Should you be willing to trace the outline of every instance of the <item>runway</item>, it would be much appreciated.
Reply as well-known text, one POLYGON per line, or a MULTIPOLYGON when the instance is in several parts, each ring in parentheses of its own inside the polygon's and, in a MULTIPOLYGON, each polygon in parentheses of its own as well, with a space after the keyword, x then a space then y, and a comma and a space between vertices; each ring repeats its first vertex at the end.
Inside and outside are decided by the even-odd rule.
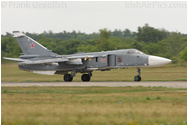
POLYGON ((24 86, 22 87, 35 86, 43 86, 41 87, 49 86, 56 87, 61 86, 59 87, 68 86, 87 87, 97 86, 108 87, 125 87, 129 86, 134 87, 138 86, 147 87, 157 87, 161 86, 161 87, 178 88, 187 88, 187 81, 148 81, 144 82, 1 82, 1 87, 17 87, 24 86))

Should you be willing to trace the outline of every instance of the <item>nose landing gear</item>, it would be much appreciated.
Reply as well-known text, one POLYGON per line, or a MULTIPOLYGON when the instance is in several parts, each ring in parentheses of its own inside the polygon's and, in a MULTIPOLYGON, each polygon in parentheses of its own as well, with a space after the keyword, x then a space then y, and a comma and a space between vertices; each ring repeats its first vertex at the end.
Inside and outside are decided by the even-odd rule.
POLYGON ((141 81, 141 68, 137 68, 138 75, 137 75, 134 77, 134 81, 141 81))

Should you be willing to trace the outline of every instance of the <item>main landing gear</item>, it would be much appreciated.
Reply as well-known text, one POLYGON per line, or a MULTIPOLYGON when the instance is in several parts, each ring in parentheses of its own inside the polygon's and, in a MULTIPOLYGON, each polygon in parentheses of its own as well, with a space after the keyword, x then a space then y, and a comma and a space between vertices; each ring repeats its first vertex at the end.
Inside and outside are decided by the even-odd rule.
POLYGON ((84 82, 86 82, 90 81, 90 77, 89 74, 84 74, 81 76, 81 80, 84 82))
POLYGON ((137 75, 134 77, 134 81, 141 81, 141 68, 137 68, 138 75, 137 75))
MULTIPOLYGON (((81 77, 81 80, 84 82, 89 82, 92 76, 92 73, 91 72, 87 74, 83 74, 81 77)), ((65 74, 64 77, 64 81, 67 82, 71 82, 72 81, 74 76, 75 76, 75 72, 70 73, 72 74, 65 74)))
POLYGON ((87 74, 84 74, 81 76, 81 80, 84 82, 89 82, 92 76, 92 73, 91 72, 87 74))
POLYGON ((73 76, 70 74, 65 74, 64 77, 64 81, 67 82, 71 82, 73 80, 73 76))

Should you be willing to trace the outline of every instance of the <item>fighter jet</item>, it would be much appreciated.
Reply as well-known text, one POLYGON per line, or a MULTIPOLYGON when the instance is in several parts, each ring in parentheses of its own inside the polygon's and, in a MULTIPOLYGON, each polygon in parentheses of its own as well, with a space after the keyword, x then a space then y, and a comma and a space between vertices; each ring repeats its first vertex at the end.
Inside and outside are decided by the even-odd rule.
POLYGON ((32 71, 33 73, 50 75, 59 74, 64 75, 64 82, 71 82, 76 73, 84 73, 81 77, 81 81, 87 82, 91 79, 93 71, 98 70, 103 71, 107 71, 112 69, 116 69, 134 67, 138 69, 138 75, 134 76, 134 81, 141 81, 141 68, 148 67, 155 67, 164 65, 170 63, 171 61, 170 59, 164 58, 157 56, 148 55, 136 49, 125 49, 109 51, 103 51, 99 52, 87 53, 83 52, 74 54, 66 55, 59 55, 53 52, 31 38, 19 31, 13 31, 13 37, 15 37, 23 53, 17 58, 10 58, 4 57, 4 59, 18 61, 18 66, 20 70, 28 71, 32 71))

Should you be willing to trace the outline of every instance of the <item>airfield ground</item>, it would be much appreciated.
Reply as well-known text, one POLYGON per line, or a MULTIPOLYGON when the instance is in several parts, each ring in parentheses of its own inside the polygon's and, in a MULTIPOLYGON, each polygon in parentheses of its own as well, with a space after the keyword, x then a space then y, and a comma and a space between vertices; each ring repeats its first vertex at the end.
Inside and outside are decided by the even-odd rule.
POLYGON ((1 85, 3 87, 28 87, 32 86, 39 87, 37 86, 44 87, 67 87, 65 86, 72 87, 91 87, 95 86, 100 87, 129 87, 127 86, 134 87, 140 86, 145 87, 161 87, 178 88, 187 88, 187 82, 185 81, 150 81, 132 82, 116 82, 112 81, 114 82, 2 82, 1 85))
POLYGON ((97 124, 146 124, 172 124, 170 125, 179 124, 187 124, 187 88, 177 88, 155 87, 38 87, 35 86, 31 87, 1 87, 1 124, 16 124, 18 125, 23 124, 27 125, 32 124, 52 124, 50 125, 59 124, 97 124))
POLYGON ((187 81, 187 66, 178 66, 174 67, 173 65, 159 68, 143 68, 142 75, 143 81, 138 83, 132 82, 133 76, 137 74, 136 69, 114 70, 105 72, 95 71, 91 80, 95 82, 84 83, 80 82, 80 73, 73 80, 77 82, 66 83, 62 82, 62 76, 58 75, 52 76, 39 75, 18 70, 18 69, 16 64, 3 64, 1 74, 2 83, 1 88, 1 124, 7 125, 16 124, 18 125, 23 124, 27 125, 32 124, 52 124, 50 125, 59 124, 73 124, 96 124, 138 124, 143 125, 156 124, 187 125, 187 81), (104 86, 108 84, 116 86, 104 86))

